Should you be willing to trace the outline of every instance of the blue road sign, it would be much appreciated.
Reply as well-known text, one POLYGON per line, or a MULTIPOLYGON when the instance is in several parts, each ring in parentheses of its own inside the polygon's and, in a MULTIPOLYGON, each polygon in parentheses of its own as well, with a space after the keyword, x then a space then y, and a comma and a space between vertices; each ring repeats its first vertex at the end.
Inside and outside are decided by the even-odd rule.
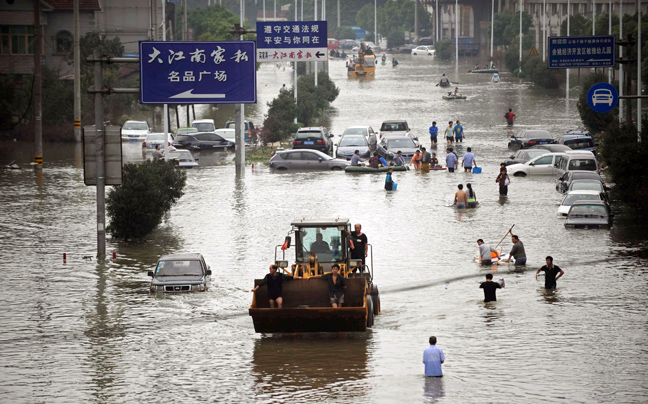
POLYGON ((177 42, 141 41, 139 46, 140 54, 140 103, 145 104, 207 104, 230 103, 256 103, 256 80, 255 43, 250 41, 214 42, 177 42))
POLYGON ((615 36, 587 36, 585 37, 549 37, 548 68, 562 69, 573 68, 582 68, 613 67, 615 63, 615 36))
POLYGON ((605 113, 614 109, 618 102, 618 93, 615 87, 608 83, 602 82, 603 83, 598 83, 592 86, 588 92, 587 99, 590 108, 596 112, 601 113, 605 113))
POLYGON ((280 22, 257 22, 257 61, 262 62, 307 61, 328 61, 327 40, 327 21, 282 21, 280 22))

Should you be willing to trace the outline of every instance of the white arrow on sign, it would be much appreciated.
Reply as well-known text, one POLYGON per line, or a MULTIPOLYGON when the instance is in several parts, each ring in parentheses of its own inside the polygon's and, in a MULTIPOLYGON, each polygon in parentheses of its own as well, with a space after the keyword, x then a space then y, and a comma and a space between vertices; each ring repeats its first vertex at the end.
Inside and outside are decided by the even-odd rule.
POLYGON ((608 62, 612 60, 610 59, 591 59, 587 60, 587 62, 608 62))
POLYGON ((192 98, 198 99, 209 98, 211 99, 216 98, 224 98, 227 96, 224 94, 193 94, 193 89, 168 97, 171 98, 187 98, 191 99, 192 98))

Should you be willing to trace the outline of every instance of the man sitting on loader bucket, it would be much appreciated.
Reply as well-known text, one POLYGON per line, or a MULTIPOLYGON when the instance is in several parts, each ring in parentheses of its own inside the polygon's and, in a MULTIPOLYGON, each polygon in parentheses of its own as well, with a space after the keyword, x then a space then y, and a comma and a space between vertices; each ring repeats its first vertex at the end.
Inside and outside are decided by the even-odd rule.
POLYGON ((283 304, 282 293, 282 284, 284 280, 288 281, 293 280, 293 276, 285 274, 277 274, 278 266, 276 265, 272 265, 268 268, 270 273, 266 275, 259 285, 255 286, 256 287, 250 291, 255 292, 259 287, 268 284, 268 289, 269 303, 271 308, 275 308, 275 302, 280 310, 283 304))
POLYGON ((330 300, 333 308, 341 307, 344 302, 344 291, 347 287, 345 278, 339 274, 340 267, 337 263, 332 265, 332 272, 327 274, 321 275, 312 276, 308 278, 309 280, 315 278, 320 278, 328 281, 328 291, 330 300))

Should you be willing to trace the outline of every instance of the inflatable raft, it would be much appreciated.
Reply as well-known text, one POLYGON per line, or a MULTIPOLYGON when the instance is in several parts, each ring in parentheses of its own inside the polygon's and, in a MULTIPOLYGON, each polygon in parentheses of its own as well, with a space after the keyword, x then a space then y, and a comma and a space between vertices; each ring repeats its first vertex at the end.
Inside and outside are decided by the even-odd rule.
POLYGON ((445 100, 465 99, 468 97, 461 94, 456 94, 458 95, 444 95, 442 98, 445 100))
POLYGON ((499 70, 497 69, 472 69, 474 70, 469 70, 468 73, 489 73, 487 74, 499 73, 499 70))
MULTIPOLYGON (((492 252, 491 254, 492 258, 492 262, 493 264, 497 264, 499 265, 501 260, 507 259, 509 255, 507 254, 501 254, 501 255, 499 260, 492 252)), ((477 263, 481 264, 481 260, 479 255, 475 255, 477 256, 474 256, 474 261, 477 263)), ((505 262, 501 262, 501 264, 506 264, 505 262)))
POLYGON ((366 166, 365 167, 359 166, 348 166, 345 168, 345 172, 354 173, 385 173, 391 169, 396 172, 397 171, 407 171, 409 168, 406 166, 394 166, 375 168, 370 167, 366 166))

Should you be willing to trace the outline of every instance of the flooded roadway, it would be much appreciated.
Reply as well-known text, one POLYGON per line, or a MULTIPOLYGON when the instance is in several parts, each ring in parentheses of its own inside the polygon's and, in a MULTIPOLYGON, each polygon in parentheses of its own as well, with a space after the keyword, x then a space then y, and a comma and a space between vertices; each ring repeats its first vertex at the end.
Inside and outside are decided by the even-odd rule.
MULTIPOLYGON (((382 120, 405 118, 428 146, 427 126, 460 118, 468 138, 458 152, 471 145, 483 174, 395 172, 399 191, 387 194, 383 189, 384 176, 308 172, 275 174, 260 166, 236 178, 229 156, 200 154, 201 169, 189 171, 186 192, 163 225, 140 244, 108 241, 107 252, 117 252, 117 261, 95 262, 95 249, 95 190, 83 185, 80 150, 73 145, 46 144, 43 180, 35 180, 33 171, 0 172, 0 271, 3 281, 0 318, 0 402, 341 402, 345 403, 442 402, 643 402, 648 393, 644 375, 648 366, 646 307, 648 300, 645 228, 620 211, 612 231, 566 231, 556 214, 560 196, 554 189, 553 178, 512 178, 508 200, 499 200, 495 178, 499 164, 508 154, 503 114, 510 106, 518 116, 516 131, 523 127, 546 128, 555 135, 580 126, 575 99, 568 103, 553 94, 503 76, 500 84, 488 84, 489 75, 468 75, 430 60, 403 56, 399 67, 379 66, 375 81, 347 81, 343 61, 331 61, 331 75, 341 90, 327 125, 338 135, 348 126, 369 124, 377 130, 382 120), (375 279, 381 290, 382 314, 367 334, 271 336, 255 334, 247 312, 254 278, 261 278, 294 218, 345 217, 361 223, 374 249, 375 279), (202 252, 215 272, 208 293, 157 297, 149 295, 147 273, 160 255, 180 251, 202 252), (500 265, 495 276, 506 278, 506 288, 498 292, 498 302, 485 304, 478 285, 487 271, 473 263, 477 237, 495 245, 513 223, 530 257, 526 271, 500 265), (447 358, 442 379, 425 379, 421 360, 429 335, 435 335, 447 358), (565 272, 555 293, 547 294, 533 275, 549 254, 565 272), (449 207, 457 183, 472 182, 481 207, 462 212, 449 207), (433 85, 444 70, 469 98, 463 102, 441 101, 443 90, 433 85)), ((290 72, 264 65, 259 72, 260 105, 246 110, 256 125, 283 81, 290 83, 290 72)), ((24 167, 33 156, 32 144, 2 143, 0 160, 15 160, 24 167)), ((129 161, 141 158, 138 145, 125 144, 124 154, 129 161)), ((508 237, 503 243, 505 252, 512 246, 508 237)))

